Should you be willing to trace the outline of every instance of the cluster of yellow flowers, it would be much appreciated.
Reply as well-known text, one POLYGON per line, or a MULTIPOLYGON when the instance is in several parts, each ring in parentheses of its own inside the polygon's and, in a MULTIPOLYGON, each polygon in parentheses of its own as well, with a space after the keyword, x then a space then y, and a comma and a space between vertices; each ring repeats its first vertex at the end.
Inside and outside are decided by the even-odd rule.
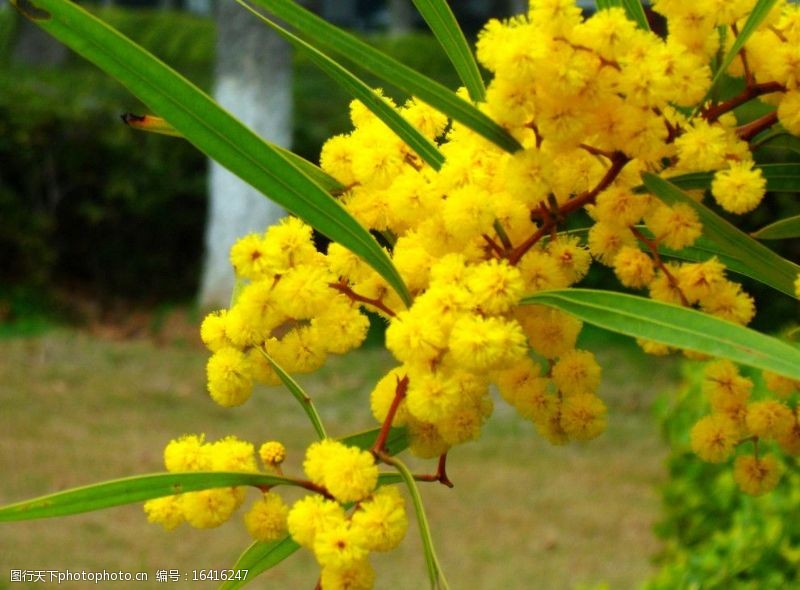
MULTIPOLYGON (((711 60, 734 39, 756 0, 660 0, 652 4, 669 22, 666 39, 637 27, 620 8, 605 9, 585 20, 574 0, 532 0, 528 15, 489 22, 477 40, 477 57, 493 77, 480 108, 517 139, 523 149, 511 154, 413 98, 401 106, 383 99, 438 146, 446 161, 438 170, 427 164, 359 101, 351 105, 352 132, 329 139, 321 152, 321 167, 345 187, 340 201, 363 226, 382 238, 413 299, 409 308, 376 272, 335 242, 324 254, 315 249, 310 228, 294 218, 236 243, 230 257, 242 286, 230 310, 213 313, 202 324, 202 339, 213 353, 208 365, 208 387, 213 400, 228 407, 246 402, 254 382, 278 383, 270 358, 289 373, 313 371, 324 363, 327 353, 344 353, 362 343, 368 323, 361 306, 387 320, 386 346, 400 363, 379 381, 370 395, 373 415, 385 426, 406 426, 412 453, 425 458, 444 456, 452 446, 475 439, 492 411, 490 385, 495 383, 503 398, 554 444, 597 437, 606 426, 606 407, 597 394, 602 370, 590 352, 575 348, 582 323, 561 311, 519 303, 524 294, 572 286, 586 275, 593 259, 612 268, 624 287, 647 290, 654 299, 691 307, 745 325, 756 312, 752 298, 725 276, 725 268, 716 258, 694 263, 663 262, 662 249, 680 250, 694 244, 703 231, 698 215, 689 204, 668 204, 637 189, 644 171, 670 176, 697 171, 715 171, 710 193, 720 206, 733 214, 753 210, 765 195, 765 180, 753 161, 749 140, 779 120, 789 132, 800 133, 800 6, 779 0, 728 71, 745 79, 744 93, 727 101, 702 104, 711 86, 711 60), (777 113, 741 126, 730 111, 756 96, 777 107, 777 113), (579 232, 558 232, 566 216, 585 209, 593 222, 584 243, 579 232)), ((321 565, 324 589, 372 587, 367 552, 392 548, 405 532, 405 514, 397 491, 376 487, 378 448, 371 454, 326 441, 311 446, 303 468, 320 493, 299 501, 288 514, 288 530, 297 542, 313 551, 321 565), (343 506, 354 501, 358 508, 348 517, 343 506)), ((778 401, 747 402, 749 388, 730 363, 709 368, 709 392, 714 413, 696 425, 691 440, 701 458, 722 462, 743 439, 774 439, 788 448, 800 449, 800 432, 795 411, 778 401)), ((736 476, 745 492, 760 493, 775 484, 777 468, 773 460, 759 455, 737 459, 736 476)), ((148 503, 150 516, 170 527, 179 520, 216 522, 220 516, 198 517, 181 499, 148 503)), ((270 532, 285 508, 269 493, 249 519, 270 532)), ((204 448, 200 439, 190 437, 170 444, 204 448)), ((666 347, 642 341, 648 352, 665 353, 666 347)), ((776 393, 789 386, 773 375, 776 393)), ((205 501, 213 515, 225 512, 205 501)), ((194 461, 183 461, 182 468, 196 469, 194 461)))
MULTIPOLYGON (((397 546, 405 535, 408 524, 404 500, 396 486, 378 487, 378 469, 372 454, 330 439, 325 439, 310 446, 303 465, 308 480, 291 480, 315 492, 298 500, 290 509, 276 492, 267 487, 244 516, 246 528, 253 538, 260 541, 275 541, 289 533, 298 544, 313 551, 322 569, 323 588, 370 588, 374 579, 374 571, 368 559, 369 553, 389 551, 397 546), (345 507, 354 506, 348 515, 345 507)), ((171 530, 185 522, 197 528, 214 528, 227 521, 245 500, 245 488, 238 486, 183 493, 147 501, 144 508, 149 521, 171 530)), ((164 452, 164 462, 168 472, 225 471, 260 473, 253 445, 230 437, 211 443, 206 443, 203 436, 187 435, 168 444, 164 452)), ((270 441, 263 444, 258 453, 267 472, 280 474, 286 451, 281 443, 270 441)))
POLYGON ((251 395, 254 382, 273 384, 281 383, 268 359, 270 357, 286 371, 301 373, 311 372, 323 365, 328 353, 342 353, 359 346, 365 337, 369 324, 368 320, 348 298, 335 290, 336 275, 328 266, 326 257, 315 250, 311 228, 293 217, 283 223, 269 229, 264 236, 252 234, 241 239, 232 247, 231 258, 237 277, 246 283, 231 309, 208 315, 201 327, 201 338, 213 354, 207 365, 208 387, 212 398, 221 405, 228 407, 242 405, 251 395))
MULTIPOLYGON (((210 528, 218 526, 227 521, 245 500, 245 489, 241 487, 228 487, 178 494, 155 499, 145 503, 145 511, 150 521, 164 526, 168 530, 172 530, 185 522, 196 528, 210 528)), ((203 436, 187 435, 169 442, 164 452, 164 464, 168 472, 225 471, 237 471, 255 473, 259 472, 253 445, 231 436, 212 443, 207 443, 203 436)))
POLYGON ((303 466, 311 481, 327 490, 332 499, 317 495, 307 496, 292 507, 288 517, 288 527, 293 539, 302 546, 311 549, 322 569, 321 582, 323 588, 371 588, 374 578, 374 572, 367 558, 371 551, 385 552, 393 549, 402 541, 408 526, 403 497, 396 486, 384 486, 377 489, 378 471, 373 455, 328 439, 310 445, 303 466), (342 505, 357 502, 357 508, 348 517, 342 505))
POLYGON ((699 457, 708 462, 719 463, 726 461, 734 454, 736 447, 744 442, 754 442, 754 455, 737 455, 734 466, 734 479, 743 491, 752 495, 760 495, 773 489, 780 479, 780 466, 774 455, 763 453, 763 443, 774 440, 787 453, 794 455, 800 454, 800 426, 797 419, 798 405, 789 403, 789 397, 796 391, 800 390, 800 383, 770 372, 763 372, 763 379, 766 387, 777 399, 750 400, 753 385, 752 379, 740 375, 735 365, 727 361, 716 361, 706 366, 703 389, 713 412, 697 422, 691 432, 691 446, 699 457))

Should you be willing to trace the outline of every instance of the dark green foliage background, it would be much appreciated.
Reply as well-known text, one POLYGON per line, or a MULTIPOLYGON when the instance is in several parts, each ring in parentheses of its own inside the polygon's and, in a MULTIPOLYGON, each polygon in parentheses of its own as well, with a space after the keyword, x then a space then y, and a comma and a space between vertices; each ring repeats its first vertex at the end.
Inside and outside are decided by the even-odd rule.
MULTIPOLYGON (((678 391, 663 395, 656 407, 657 417, 671 452, 667 461, 669 478, 662 490, 662 518, 655 529, 666 545, 658 561, 661 568, 656 576, 643 586, 643 590, 731 589, 736 590, 779 590, 800 587, 800 521, 796 518, 800 505, 800 475, 796 458, 786 455, 773 443, 762 444, 762 449, 775 453, 786 470, 776 490, 762 497, 750 497, 739 491, 732 477, 732 462, 717 465, 701 462, 692 451, 689 444, 689 433, 694 423, 709 412, 708 403, 701 390, 704 364, 686 362, 683 367, 684 384, 678 391)), ((759 372, 743 368, 742 373, 755 381, 753 399, 772 396, 764 388, 759 372)), ((752 444, 743 444, 739 453, 752 453, 752 444)), ((798 401, 793 398, 788 401, 793 405, 798 401)))
MULTIPOLYGON (((72 54, 67 63, 57 68, 31 68, 11 64, 10 55, 18 22, 14 11, 0 9, 0 181, 0 301, 4 301, 7 315, 21 315, 19 286, 44 292, 80 289, 93 297, 135 299, 141 303, 186 300, 195 295, 203 250, 202 238, 206 212, 206 159, 181 139, 136 132, 122 125, 119 116, 126 112, 147 112, 122 86, 72 54)), ((102 18, 141 44, 207 91, 211 88, 215 29, 211 20, 181 13, 103 9, 102 18)), ((295 55, 295 110, 294 151, 315 162, 322 144, 329 136, 349 130, 348 97, 301 55, 295 55)), ((433 38, 417 34, 396 38, 377 37, 369 40, 404 62, 455 87, 458 80, 433 38)))

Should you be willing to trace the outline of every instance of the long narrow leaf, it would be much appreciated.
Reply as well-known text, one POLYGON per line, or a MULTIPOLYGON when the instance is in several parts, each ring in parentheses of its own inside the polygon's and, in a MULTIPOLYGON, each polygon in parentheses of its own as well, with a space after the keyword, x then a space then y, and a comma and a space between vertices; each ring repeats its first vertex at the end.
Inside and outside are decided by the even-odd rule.
POLYGON ((637 23, 640 29, 647 31, 651 29, 644 9, 640 0, 622 0, 622 4, 629 19, 637 23))
MULTIPOLYGON (((343 190, 344 186, 317 166, 293 152, 275 144, 268 142, 270 146, 278 152, 328 192, 333 193, 343 190)), ((174 137, 184 138, 182 134, 178 131, 163 118, 150 115, 138 115, 127 113, 121 117, 126 125, 138 130, 166 135, 174 137)))
POLYGON ((794 379, 800 378, 800 350, 779 340, 727 321, 690 309, 631 295, 607 291, 586 289, 568 289, 539 292, 523 298, 522 303, 547 305, 569 313, 587 322, 605 329, 637 338, 641 338, 734 361, 741 364, 772 371, 794 379))
POLYGON ((424 506, 418 487, 410 470, 400 459, 393 457, 389 461, 397 470, 407 487, 412 500, 417 518, 417 522, 427 566, 431 588, 441 588, 448 590, 449 586, 443 572, 436 553, 427 517, 425 513, 424 506))
POLYGON ((262 348, 258 349, 264 356, 272 368, 292 395, 299 403, 308 417, 317 434, 320 439, 325 439, 327 436, 323 423, 310 397, 294 379, 262 348))
POLYGON ((800 237, 800 215, 796 215, 788 218, 782 219, 766 226, 752 233, 753 238, 763 240, 776 240, 798 238, 800 237))
POLYGON ((333 80, 354 97, 359 100, 378 117, 428 164, 437 171, 444 162, 444 157, 435 145, 423 135, 362 81, 342 66, 284 28, 255 10, 243 0, 236 1, 285 39, 295 48, 306 53, 310 60, 333 80))
POLYGON ((388 83, 411 95, 415 96, 453 119, 462 123, 506 151, 513 152, 521 149, 521 145, 504 129, 475 107, 445 87, 397 61, 320 18, 291 0, 250 0, 254 4, 265 9, 301 32, 309 42, 328 51, 336 53, 388 83))
POLYGON ((238 590, 252 581, 260 574, 275 566, 297 551, 301 547, 288 535, 279 540, 270 542, 254 542, 245 550, 232 567, 235 571, 247 571, 247 575, 242 580, 229 580, 220 585, 219 590, 238 590))
POLYGON ((474 103, 485 101, 485 86, 473 54, 448 4, 443 0, 413 0, 414 4, 439 42, 454 67, 474 103))
POLYGON ((33 21, 50 34, 117 79, 198 148, 263 193, 326 235, 354 252, 385 278, 406 303, 410 303, 410 295, 399 274, 374 238, 329 194, 248 128, 218 105, 207 95, 146 51, 75 4, 61 0, 35 0, 36 7, 48 13, 48 18, 38 18, 33 21))
MULTIPOLYGON (((752 278, 757 280, 757 277, 753 276, 749 268, 741 263, 739 259, 730 257, 718 247, 716 243, 700 235, 693 245, 679 250, 672 250, 659 244, 658 253, 663 257, 692 262, 703 262, 715 257, 725 266, 728 271, 752 278)), ((577 236, 585 240, 588 233, 589 227, 561 232, 557 235, 577 236)), ((646 226, 640 225, 635 228, 651 240, 654 236, 646 226)))
POLYGON ((747 20, 737 36, 731 47, 725 55, 719 67, 716 72, 705 98, 699 104, 704 104, 713 91, 715 87, 722 78, 728 68, 750 37, 767 16, 775 4, 777 0, 758 0, 749 15, 747 20))
MULTIPOLYGON (((400 453, 408 447, 409 442, 406 430, 402 428, 391 428, 384 447, 387 454, 395 456, 400 453)), ((344 443, 350 446, 355 446, 365 450, 371 448, 375 442, 380 432, 380 428, 376 428, 344 437, 340 440, 344 443)))
POLYGON ((667 204, 684 203, 694 208, 702 223, 704 236, 717 244, 720 251, 729 257, 737 259, 743 268, 747 270, 746 274, 792 297, 796 297, 794 290, 794 282, 800 270, 799 266, 783 258, 731 224, 702 204, 695 201, 670 182, 650 173, 643 173, 645 187, 667 204))
POLYGON ((622 8, 625 12, 628 18, 634 22, 642 29, 646 31, 650 30, 649 23, 643 8, 639 0, 596 0, 595 3, 597 11, 617 7, 622 8))
MULTIPOLYGON (((800 164, 794 163, 782 163, 780 164, 764 164, 759 166, 767 183, 766 189, 770 192, 800 192, 800 164)), ((695 172, 668 178, 669 182, 682 189, 686 190, 710 188, 715 172, 695 172)))
POLYGON ((0 509, 0 522, 64 516, 103 509, 186 492, 232 486, 252 486, 299 485, 294 481, 283 476, 237 472, 182 472, 149 474, 124 478, 76 488, 5 506, 0 509))
POLYGON ((603 10, 608 9, 614 7, 622 7, 622 0, 596 0, 595 2, 596 10, 603 10))

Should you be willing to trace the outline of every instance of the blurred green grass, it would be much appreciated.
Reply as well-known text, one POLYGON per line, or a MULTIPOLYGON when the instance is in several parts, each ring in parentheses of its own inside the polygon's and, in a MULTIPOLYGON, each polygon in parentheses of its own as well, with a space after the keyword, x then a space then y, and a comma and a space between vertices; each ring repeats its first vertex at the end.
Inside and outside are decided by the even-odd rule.
MULTIPOLYGON (((650 529, 658 514, 657 484, 664 479, 662 462, 665 452, 649 412, 655 394, 673 385, 676 374, 673 363, 642 356, 631 343, 603 332, 586 331, 582 344, 596 351, 606 371, 602 393, 610 408, 609 430, 600 439, 584 445, 552 447, 537 436, 531 426, 500 402, 480 441, 453 450, 448 466, 455 490, 432 484, 422 488, 442 564, 454 589, 537 588, 556 589, 607 581, 611 588, 634 588, 652 571, 648 558, 659 549, 650 529)), ((282 439, 289 449, 287 472, 298 472, 304 449, 314 434, 293 399, 280 388, 261 388, 245 406, 230 411, 213 405, 204 390, 205 351, 183 338, 159 345, 151 339, 112 341, 75 330, 55 329, 38 336, 0 340, 0 467, 0 502, 6 503, 106 479, 162 470, 161 452, 168 440, 185 433, 205 433, 209 440, 232 434, 257 444, 268 439, 282 439)), ((1 524, 0 589, 10 569, 147 571, 153 579, 156 569, 221 569, 230 567, 249 541, 239 516, 217 530, 201 531, 185 528, 169 533, 146 523, 140 504, 63 519, 1 524)), ((381 349, 369 349, 332 359, 320 373, 301 378, 334 437, 374 426, 366 401, 371 386, 394 362, 381 349)), ((414 526, 399 550, 375 559, 379 588, 410 589, 426 587, 426 573, 414 526)), ((312 559, 301 552, 268 574, 254 587, 313 588, 317 571, 312 559)), ((172 588, 215 588, 216 583, 187 581, 172 588)), ((431 471, 434 466, 412 461, 418 471, 431 471)), ((136 585, 115 583, 115 589, 136 585)))

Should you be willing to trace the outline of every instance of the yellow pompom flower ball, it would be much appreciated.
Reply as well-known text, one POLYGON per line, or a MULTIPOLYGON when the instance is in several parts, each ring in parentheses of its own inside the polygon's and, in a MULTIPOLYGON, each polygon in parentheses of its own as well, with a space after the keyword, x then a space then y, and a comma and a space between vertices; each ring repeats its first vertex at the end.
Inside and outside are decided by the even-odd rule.
POLYGON ((270 541, 279 539, 284 535, 287 529, 287 517, 289 509, 278 494, 270 491, 264 494, 262 498, 256 501, 244 516, 245 524, 249 534, 258 541, 270 541))
POLYGON ((196 528, 213 528, 219 526, 228 520, 239 505, 239 497, 234 488, 221 488, 185 493, 182 497, 182 508, 187 523, 196 528))
POLYGON ((182 509, 181 498, 178 494, 149 500, 144 505, 144 509, 149 523, 160 524, 168 531, 173 530, 185 521, 182 509))
POLYGON ((319 495, 311 495, 298 500, 289 511, 287 518, 287 527, 290 534, 295 541, 302 546, 312 550, 318 531, 329 529, 346 524, 346 515, 341 505, 336 502, 327 499, 319 495))
POLYGON ((572 350, 562 355, 558 361, 553 367, 552 376, 557 387, 567 396, 595 392, 600 384, 602 369, 591 352, 582 350, 572 350))
POLYGON ((370 563, 367 559, 363 559, 341 568, 327 566, 323 567, 321 571, 320 581, 321 587, 325 590, 370 590, 373 588, 375 579, 375 571, 370 563))
POLYGON ((231 347, 225 347, 214 353, 209 360, 207 366, 208 389, 212 399, 220 405, 226 407, 239 406, 248 400, 252 392, 253 384, 250 365, 246 356, 243 352, 231 347))
MULTIPOLYGON (((399 384, 406 377, 406 371, 405 367, 395 367, 379 380, 372 392, 370 396, 370 404, 373 416, 378 422, 383 423, 387 416, 397 394, 399 384)), ((407 405, 404 398, 400 403, 396 410, 392 424, 395 426, 404 426, 407 421, 407 405)))
POLYGON ((768 455, 757 458, 748 454, 737 457, 734 463, 734 479, 741 490, 747 494, 754 496, 762 495, 771 491, 776 487, 781 475, 780 465, 774 455, 768 455))
POLYGON ((259 456, 266 467, 274 469, 280 465, 286 459, 286 449, 284 445, 278 441, 269 441, 264 443, 263 443, 259 449, 259 456))
POLYGON ((205 345, 211 352, 215 352, 227 346, 232 346, 226 334, 225 329, 227 310, 220 310, 208 314, 204 319, 201 325, 200 331, 201 339, 205 345))
POLYGON ((789 407, 777 401, 771 400, 750 403, 747 408, 746 423, 748 429, 753 435, 765 438, 782 438, 793 428, 795 421, 792 411, 789 407))
POLYGON ((352 515, 351 526, 362 530, 367 541, 367 548, 371 551, 388 551, 397 547, 404 537, 408 527, 408 520, 405 508, 405 502, 397 486, 387 486, 379 489, 367 501, 361 502, 358 509, 352 515))
POLYGON ((319 530, 316 535, 313 548, 316 559, 321 566, 333 568, 338 570, 350 567, 354 564, 365 559, 368 555, 366 534, 363 530, 350 526, 350 522, 346 521, 335 526, 319 530))
POLYGON ((634 288, 639 288, 646 287, 653 279, 655 275, 655 271, 652 258, 646 253, 634 247, 624 246, 613 259, 613 267, 616 275, 624 286, 634 288))
POLYGON ((719 414, 713 414, 700 419, 693 427, 690 434, 691 448, 702 460, 713 463, 720 463, 726 461, 732 454, 736 445, 739 441, 739 430, 736 425, 729 417, 719 414))
POLYGON ((800 135, 800 91, 795 90, 786 93, 781 100, 777 112, 780 123, 793 135, 800 135))
POLYGON ((209 448, 205 443, 203 435, 185 435, 177 439, 170 441, 164 449, 164 463, 167 470, 171 472, 194 471, 206 470, 211 468, 211 456, 209 452, 209 448))
POLYGON ((337 441, 327 439, 310 445, 303 466, 306 473, 313 483, 325 487, 335 499, 343 503, 359 501, 370 495, 377 485, 378 469, 371 453, 354 447, 349 447, 337 441))
POLYGON ((359 501, 370 495, 376 488, 378 476, 378 468, 371 453, 354 447, 348 447, 342 445, 333 454, 325 472, 324 484, 328 490, 338 501, 343 503, 359 501))
POLYGON ((560 424, 564 432, 573 440, 583 441, 593 439, 606 430, 606 420, 607 408, 600 398, 592 394, 585 393, 571 396, 564 399, 561 407, 560 424))
POLYGON ((727 211, 738 214, 746 213, 757 207, 763 198, 766 190, 766 182, 760 169, 754 168, 752 162, 736 162, 731 164, 728 169, 719 171, 715 174, 711 186, 711 192, 718 204, 727 211))
POLYGON ((682 202, 671 206, 662 205, 656 208, 645 220, 647 225, 659 241, 671 249, 678 250, 691 245, 702 234, 702 226, 696 211, 689 205, 682 202))

